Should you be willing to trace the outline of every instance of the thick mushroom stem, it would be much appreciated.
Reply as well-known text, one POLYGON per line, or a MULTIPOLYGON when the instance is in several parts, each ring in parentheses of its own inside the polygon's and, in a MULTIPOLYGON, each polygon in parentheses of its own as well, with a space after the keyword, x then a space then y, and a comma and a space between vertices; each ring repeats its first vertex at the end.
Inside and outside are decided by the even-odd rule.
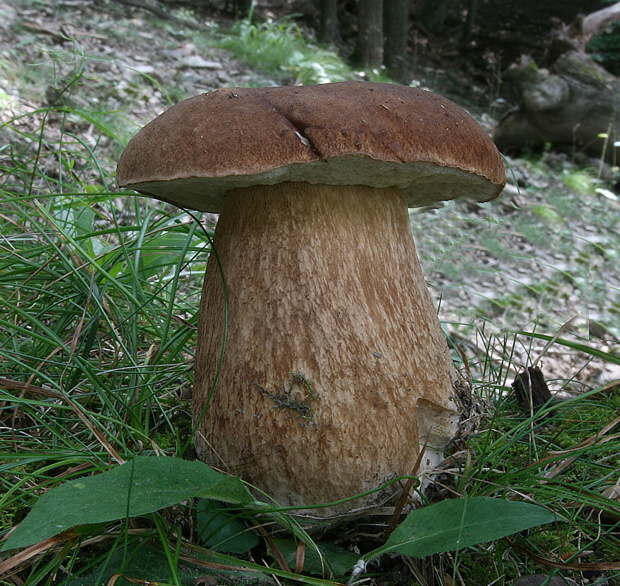
MULTIPOLYGON (((405 201, 399 189, 286 183, 233 190, 228 195, 216 229, 215 244, 226 285, 228 317, 225 354, 214 391, 211 396, 222 348, 224 319, 224 296, 221 274, 215 259, 209 262, 201 306, 194 397, 194 420, 200 421, 197 445, 200 458, 219 468, 240 475, 285 505, 308 505, 330 502, 377 488, 394 477, 411 474, 422 444, 429 443, 424 460, 428 468, 434 448, 440 449, 455 435, 459 416, 454 396, 458 378, 416 255, 405 201)), ((314 513, 331 515, 374 503, 386 493, 314 513)))

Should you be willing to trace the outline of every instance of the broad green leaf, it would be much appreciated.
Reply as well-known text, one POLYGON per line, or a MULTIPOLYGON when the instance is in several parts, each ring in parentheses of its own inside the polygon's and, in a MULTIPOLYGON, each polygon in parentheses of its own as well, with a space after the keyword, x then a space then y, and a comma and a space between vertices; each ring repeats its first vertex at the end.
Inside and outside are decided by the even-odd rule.
POLYGON ((201 544, 206 547, 215 551, 240 554, 248 551, 258 544, 259 540, 255 533, 249 530, 245 522, 233 511, 225 509, 221 502, 210 499, 201 499, 197 506, 197 516, 196 520, 198 537, 201 544))
POLYGON ((194 497, 204 497, 234 504, 253 502, 253 498, 239 478, 226 476, 215 471, 201 462, 172 458, 139 456, 127 463, 95 476, 78 479, 52 489, 42 495, 24 521, 15 530, 3 545, 2 550, 26 547, 79 525, 102 523, 147 514, 194 497))
POLYGON ((529 528, 554 521, 555 515, 542 507, 528 503, 484 497, 474 497, 454 500, 447 500, 412 511, 405 520, 392 534, 384 546, 363 557, 368 560, 388 551, 421 558, 440 552, 456 550, 481 543, 495 540, 529 528))
MULTIPOLYGON (((159 583, 170 584, 170 572, 169 563, 163 551, 152 545, 143 542, 138 546, 126 552, 122 549, 116 551, 97 569, 83 576, 75 577, 62 583, 66 586, 105 586, 109 584, 116 573, 122 576, 111 582, 118 586, 131 586, 129 579, 139 583, 144 580, 154 584, 159 583)), ((188 564, 180 564, 178 570, 182 586, 193 586, 205 572, 203 568, 192 567, 188 564)))
POLYGON ((140 262, 140 271, 143 278, 147 279, 162 271, 169 270, 171 266, 178 262, 182 251, 187 239, 187 235, 182 233, 167 232, 153 238, 150 238, 141 251, 140 262))
MULTIPOLYGON (((321 555, 314 549, 308 546, 305 548, 305 555, 303 573, 333 578, 343 576, 358 560, 359 556, 351 551, 330 543, 316 542, 315 544, 321 555)), ((289 566, 294 568, 296 563, 297 542, 291 539, 280 538, 274 537, 273 541, 282 553, 289 566)))

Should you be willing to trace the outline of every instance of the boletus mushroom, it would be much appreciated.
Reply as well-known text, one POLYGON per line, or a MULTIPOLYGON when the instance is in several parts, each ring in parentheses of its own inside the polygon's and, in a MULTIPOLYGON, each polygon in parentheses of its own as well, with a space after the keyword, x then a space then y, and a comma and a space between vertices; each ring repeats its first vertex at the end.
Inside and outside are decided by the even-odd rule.
MULTIPOLYGON (((430 92, 397 85, 357 82, 346 82, 311 86, 221 89, 180 102, 146 125, 129 143, 118 164, 118 185, 185 208, 220 213, 214 238, 215 252, 208 264, 200 310, 193 399, 197 451, 201 460, 245 479, 284 505, 301 507, 336 501, 376 489, 394 478, 412 473, 422 446, 426 446, 421 471, 433 467, 441 450, 456 435, 460 413, 456 394, 459 380, 414 248, 407 209, 463 196, 482 202, 497 197, 505 183, 504 165, 496 147, 478 123, 452 102, 430 92)), ((371 507, 397 490, 392 486, 359 499, 311 512, 326 517, 371 507)))

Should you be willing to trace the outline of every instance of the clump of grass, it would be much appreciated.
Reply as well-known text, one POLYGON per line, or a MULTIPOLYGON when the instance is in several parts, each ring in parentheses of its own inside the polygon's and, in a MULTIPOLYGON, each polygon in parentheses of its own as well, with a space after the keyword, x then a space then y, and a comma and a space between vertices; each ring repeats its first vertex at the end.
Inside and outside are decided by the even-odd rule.
MULTIPOLYGON (((186 452, 191 436, 186 396, 190 383, 197 296, 207 254, 205 235, 189 217, 160 205, 145 205, 140 200, 113 190, 113 180, 95 145, 68 131, 93 122, 94 115, 74 109, 42 108, 4 122, 0 130, 5 145, 0 151, 0 405, 0 518, 3 531, 22 519, 44 488, 85 473, 104 469, 127 454, 149 450, 176 456, 186 452)), ((100 130, 116 141, 114 133, 100 125, 100 130)))
MULTIPOLYGON (((461 574, 473 567, 487 574, 492 569, 492 581, 529 573, 549 573, 565 564, 561 575, 578 577, 580 570, 611 571, 605 578, 620 577, 620 564, 605 565, 607 561, 620 559, 620 540, 618 536, 620 506, 617 500, 608 499, 604 491, 617 482, 620 474, 619 432, 620 380, 600 386, 587 385, 570 377, 548 381, 554 392, 564 391, 570 398, 554 399, 534 414, 523 411, 516 402, 511 385, 516 375, 525 365, 520 363, 523 352, 514 350, 523 347, 530 365, 537 357, 530 345, 540 336, 535 332, 498 336, 477 332, 482 339, 474 359, 468 365, 479 393, 487 399, 489 420, 477 434, 469 438, 464 450, 454 455, 462 464, 455 468, 450 490, 459 495, 503 495, 508 498, 527 498, 552 507, 560 515, 557 523, 514 539, 477 548, 461 559, 461 574)), ((560 337, 548 348, 569 350, 582 357, 584 364, 594 359, 617 365, 620 359, 578 340, 570 341, 560 337)), ((542 340, 550 340, 550 336, 541 335, 542 340)))
POLYGON ((255 69, 279 77, 292 78, 296 84, 327 83, 355 79, 357 74, 336 53, 307 40, 301 28, 295 23, 289 20, 278 22, 270 19, 258 24, 246 19, 236 23, 229 32, 219 35, 214 45, 228 50, 236 58, 243 61, 255 69))

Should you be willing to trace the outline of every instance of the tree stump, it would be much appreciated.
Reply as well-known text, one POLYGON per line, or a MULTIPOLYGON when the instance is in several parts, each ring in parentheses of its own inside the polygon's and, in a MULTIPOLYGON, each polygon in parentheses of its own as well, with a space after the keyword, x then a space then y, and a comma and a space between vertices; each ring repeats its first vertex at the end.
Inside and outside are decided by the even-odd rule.
POLYGON ((598 12, 581 19, 555 34, 548 48, 548 53, 551 64, 548 68, 540 68, 526 55, 508 69, 505 77, 515 84, 521 97, 521 104, 503 117, 495 130, 493 137, 500 150, 507 152, 541 148, 548 145, 558 149, 585 153, 592 156, 603 158, 615 165, 620 159, 620 150, 617 145, 620 138, 620 80, 596 63, 585 53, 585 45, 595 32, 594 23, 607 24, 610 18, 598 18, 598 12))

